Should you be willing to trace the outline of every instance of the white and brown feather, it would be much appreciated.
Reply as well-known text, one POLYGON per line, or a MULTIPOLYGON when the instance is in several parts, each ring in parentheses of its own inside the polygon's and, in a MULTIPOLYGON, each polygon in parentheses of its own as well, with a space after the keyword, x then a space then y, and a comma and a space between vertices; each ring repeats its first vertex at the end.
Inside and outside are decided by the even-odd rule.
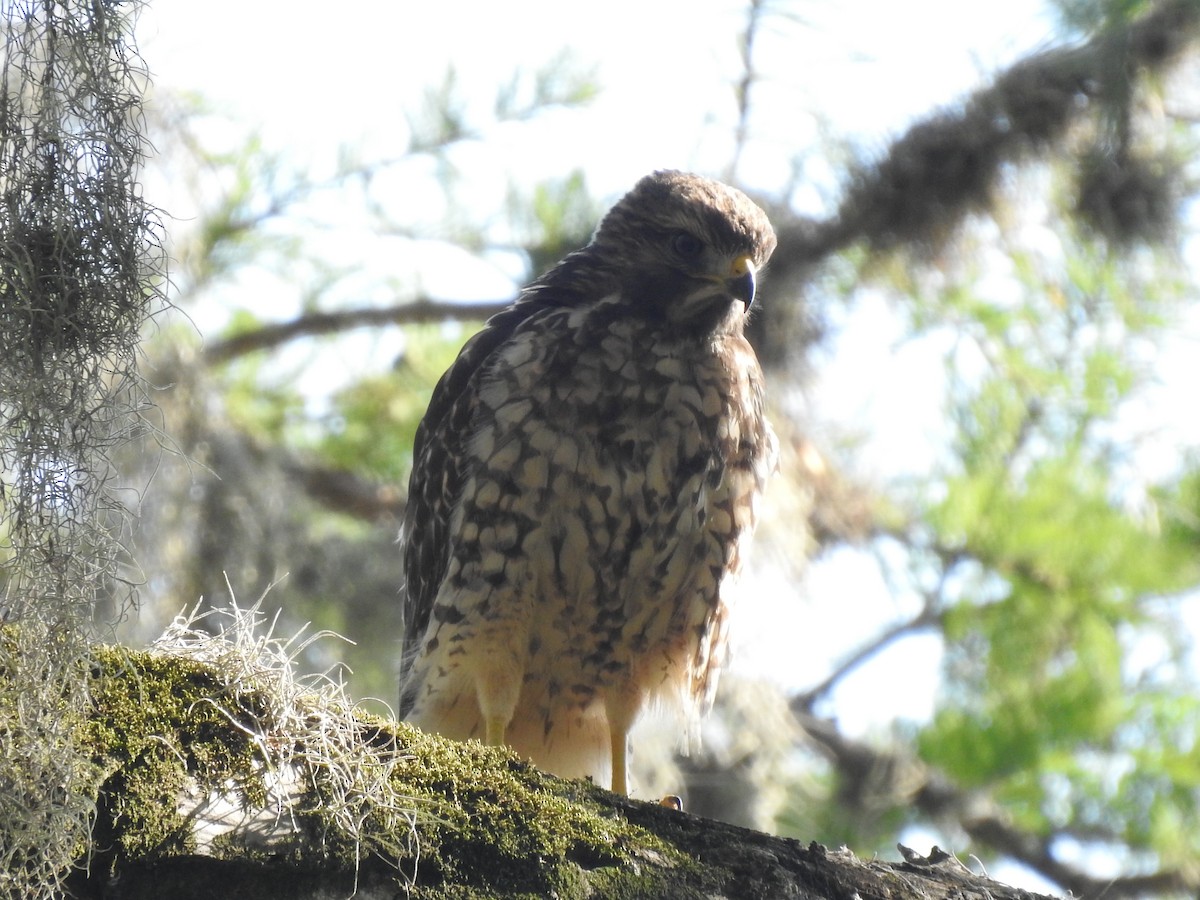
POLYGON ((641 708, 655 699, 678 703, 690 715, 709 705, 725 655, 730 584, 740 571, 765 482, 776 464, 775 438, 765 417, 762 371, 742 332, 746 303, 702 271, 742 254, 762 268, 775 243, 765 215, 741 193, 699 177, 665 171, 645 179, 604 218, 590 246, 560 262, 471 340, 439 383, 415 442, 415 461, 403 531, 405 624, 400 713, 420 726, 460 739, 483 736, 481 709, 509 717, 506 742, 551 772, 608 781, 610 729, 627 730, 641 708), (683 259, 671 248, 680 231, 702 240, 705 258, 683 259))

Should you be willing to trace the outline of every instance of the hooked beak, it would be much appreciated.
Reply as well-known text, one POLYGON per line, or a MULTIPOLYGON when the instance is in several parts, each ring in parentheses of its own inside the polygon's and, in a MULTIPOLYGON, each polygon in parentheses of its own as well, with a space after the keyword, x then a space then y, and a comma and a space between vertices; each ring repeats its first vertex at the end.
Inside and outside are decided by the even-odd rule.
POLYGON ((733 297, 742 301, 745 311, 749 310, 754 300, 756 289, 756 267, 751 257, 743 254, 734 260, 725 281, 728 290, 733 297))

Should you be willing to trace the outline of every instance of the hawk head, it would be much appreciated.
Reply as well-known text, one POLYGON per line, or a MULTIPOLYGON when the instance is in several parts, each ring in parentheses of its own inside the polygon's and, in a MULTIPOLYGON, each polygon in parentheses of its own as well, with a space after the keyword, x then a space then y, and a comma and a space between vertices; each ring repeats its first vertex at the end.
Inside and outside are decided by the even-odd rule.
POLYGON ((614 287, 638 314, 664 320, 685 331, 738 331, 755 295, 757 273, 765 265, 777 242, 766 214, 743 193, 720 182, 677 171, 659 171, 642 179, 601 221, 588 248, 615 282, 614 287))

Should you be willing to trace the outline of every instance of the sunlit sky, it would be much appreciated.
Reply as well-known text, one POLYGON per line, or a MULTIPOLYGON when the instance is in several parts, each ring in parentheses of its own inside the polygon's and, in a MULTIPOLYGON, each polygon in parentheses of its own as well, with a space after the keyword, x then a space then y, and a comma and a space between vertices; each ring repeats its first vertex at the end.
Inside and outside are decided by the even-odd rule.
MULTIPOLYGON (((407 116, 453 64, 465 92, 485 107, 516 68, 543 65, 567 52, 572 64, 594 72, 602 90, 583 115, 558 112, 530 125, 500 129, 484 146, 465 150, 456 162, 477 193, 482 218, 501 205, 509 178, 528 184, 584 167, 592 190, 609 201, 654 168, 676 167, 722 175, 730 157, 745 4, 734 2, 673 3, 650 0, 619 0, 591 9, 560 2, 433 4, 356 3, 344 17, 320 5, 170 0, 153 0, 139 24, 140 45, 159 91, 195 91, 247 130, 259 131, 265 145, 325 171, 347 145, 365 157, 397 155, 408 139, 407 116)), ((936 0, 904 3, 817 0, 778 4, 757 38, 752 140, 736 173, 743 186, 771 192, 787 182, 792 157, 824 133, 842 136, 869 150, 884 147, 909 121, 964 94, 1001 66, 1050 41, 1053 25, 1037 0, 988 5, 936 0)), ((885 622, 897 614, 873 567, 850 553, 814 569, 804 595, 744 606, 734 665, 800 689, 823 677, 834 655, 864 639, 863 622, 885 622)), ((937 377, 937 355, 895 348, 900 326, 868 303, 862 328, 847 322, 812 402, 851 421, 871 422, 880 429, 877 446, 889 449, 870 465, 918 461, 941 415, 936 396, 914 404, 912 385, 937 377)), ((838 709, 845 728, 858 733, 897 714, 923 717, 930 708, 938 655, 932 641, 913 640, 898 650, 915 686, 880 704, 880 682, 867 671, 848 681, 838 709)), ((468 267, 447 266, 422 287, 440 296, 505 296, 517 285, 468 267)), ((795 199, 815 209, 834 183, 830 180, 795 199)), ((295 297, 276 296, 280 318, 292 314, 295 297)), ((259 314, 271 316, 272 295, 263 291, 259 314)))
MULTIPOLYGON (((351 145, 364 157, 397 155, 409 137, 405 117, 453 63, 462 86, 484 106, 517 68, 544 65, 566 51, 574 65, 594 70, 602 91, 583 115, 561 112, 495 132, 485 146, 464 150, 456 160, 476 193, 481 217, 500 208, 509 179, 528 184, 583 167, 593 193, 612 201, 645 172, 675 166, 722 176, 730 158, 744 3, 619 0, 587 5, 550 0, 442 3, 363 2, 343 4, 153 0, 139 22, 139 42, 158 91, 197 91, 246 132, 257 130, 266 145, 320 171, 331 168, 340 148, 351 145)), ((759 38, 751 141, 735 173, 742 186, 770 193, 786 183, 795 154, 832 134, 864 151, 880 150, 911 121, 965 94, 997 69, 1050 42, 1054 21, 1039 0, 975 3, 962 0, 815 0, 776 4, 759 38)), ((842 325, 812 394, 813 417, 843 424, 868 423, 875 437, 863 450, 868 473, 882 478, 919 467, 940 419, 940 398, 923 386, 936 384, 940 359, 918 348, 896 349, 900 326, 869 299, 842 325)), ((735 640, 735 669, 800 690, 823 678, 835 658, 870 637, 872 625, 895 619, 906 600, 891 597, 874 567, 859 554, 844 553, 812 568, 802 590, 768 590, 776 596, 746 604, 735 640)), ((847 680, 835 702, 838 719, 851 734, 883 727, 896 715, 923 719, 931 709, 941 651, 936 640, 910 639, 847 680)), ((425 288, 442 296, 493 295, 514 288, 503 273, 464 268, 425 288)), ((834 182, 833 174, 814 170, 815 183, 795 196, 798 207, 818 209, 834 182)), ((284 317, 294 312, 295 299, 264 294, 257 312, 284 317)), ((420 202, 419 190, 404 202, 420 202)))
MULTIPOLYGON (((302 3, 154 0, 140 22, 141 45, 159 87, 196 90, 261 132, 267 144, 319 159, 348 143, 382 155, 394 154, 406 140, 405 116, 451 64, 484 106, 515 68, 545 64, 565 52, 580 67, 595 69, 603 91, 586 114, 536 130, 540 152, 523 137, 487 147, 498 184, 509 174, 536 180, 583 164, 598 191, 619 194, 648 169, 671 165, 711 171, 723 169, 729 158, 729 124, 736 108, 731 84, 741 73, 737 39, 744 27, 744 3, 702 1, 686 5, 660 0, 612 0, 601 7, 528 0, 502 4, 360 3, 332 13, 329 7, 302 3)), ((903 3, 814 0, 776 4, 759 37, 756 58, 764 76, 754 100, 771 113, 753 122, 760 150, 738 175, 750 188, 776 186, 786 178, 785 163, 826 120, 834 131, 880 144, 913 116, 956 98, 988 72, 1048 40, 1052 30, 1038 0, 985 4, 930 0, 903 3)))

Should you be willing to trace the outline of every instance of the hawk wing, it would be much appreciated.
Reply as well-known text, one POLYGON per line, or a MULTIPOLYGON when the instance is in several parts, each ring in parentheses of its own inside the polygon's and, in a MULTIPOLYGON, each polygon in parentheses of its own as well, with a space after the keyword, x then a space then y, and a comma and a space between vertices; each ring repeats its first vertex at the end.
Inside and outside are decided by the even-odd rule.
MULTIPOLYGON (((540 280, 529 286, 513 305, 492 317, 464 346, 456 360, 436 385, 428 408, 416 432, 407 503, 401 527, 403 549, 401 681, 420 649, 434 603, 449 566, 451 517, 466 480, 466 444, 473 431, 472 421, 477 411, 479 385, 495 355, 521 327, 547 310, 579 301, 581 279, 561 279, 566 261, 587 270, 585 250, 569 256, 540 280)), ((402 719, 411 707, 412 697, 401 696, 399 715, 402 719)))
POLYGON ((413 464, 400 536, 404 546, 402 600, 404 669, 418 648, 429 619, 433 603, 448 566, 450 515, 465 478, 463 450, 475 408, 478 380, 495 351, 509 339, 517 327, 537 311, 537 307, 517 304, 492 317, 481 330, 466 343, 457 358, 435 386, 431 401, 414 437, 413 464))

